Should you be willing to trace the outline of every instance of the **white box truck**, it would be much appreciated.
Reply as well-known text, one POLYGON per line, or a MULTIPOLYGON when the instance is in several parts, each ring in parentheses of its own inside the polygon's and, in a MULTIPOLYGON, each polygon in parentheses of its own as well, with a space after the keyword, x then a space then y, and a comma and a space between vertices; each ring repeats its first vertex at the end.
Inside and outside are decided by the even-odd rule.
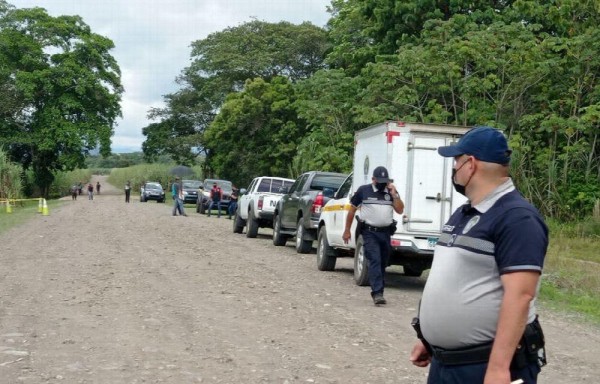
MULTIPOLYGON (((455 209, 466 202, 466 198, 453 190, 452 179, 453 159, 440 156, 437 152, 437 147, 450 145, 470 129, 460 126, 410 123, 387 121, 356 132, 352 174, 336 193, 335 198, 329 201, 323 209, 320 220, 317 251, 317 265, 319 270, 334 270, 337 257, 354 256, 354 278, 358 285, 368 285, 367 265, 362 248, 362 239, 356 231, 356 219, 353 224, 351 242, 343 244, 342 236, 352 194, 361 185, 371 183, 372 171, 378 166, 385 166, 405 204, 403 215, 393 214, 398 223, 396 233, 391 237, 392 253, 389 265, 403 265, 405 275, 420 276, 424 270, 431 267, 434 248, 443 226, 455 209)), ((355 217, 360 220, 360 209, 355 217)))

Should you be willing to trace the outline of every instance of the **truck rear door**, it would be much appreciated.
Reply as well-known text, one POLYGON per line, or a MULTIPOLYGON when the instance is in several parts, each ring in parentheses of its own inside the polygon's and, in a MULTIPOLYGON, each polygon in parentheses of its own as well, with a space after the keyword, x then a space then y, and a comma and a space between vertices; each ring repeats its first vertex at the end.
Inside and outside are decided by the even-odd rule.
POLYGON ((437 153, 437 148, 441 146, 450 145, 452 138, 445 136, 420 136, 415 134, 409 148, 409 158, 408 187, 409 193, 407 205, 405 212, 408 218, 407 229, 412 232, 420 232, 436 234, 440 233, 443 225, 449 218, 452 208, 453 191, 451 177, 453 163, 451 158, 444 158, 437 153))

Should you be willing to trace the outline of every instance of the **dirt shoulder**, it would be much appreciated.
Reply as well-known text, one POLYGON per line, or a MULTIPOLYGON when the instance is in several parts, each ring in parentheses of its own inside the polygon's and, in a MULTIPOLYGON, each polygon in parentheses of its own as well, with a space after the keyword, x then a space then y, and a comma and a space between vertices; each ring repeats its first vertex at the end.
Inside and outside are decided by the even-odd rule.
MULTIPOLYGON (((171 216, 172 204, 140 203, 136 190, 127 205, 122 191, 109 185, 101 176, 102 194, 89 201, 85 195, 0 236, 0 383, 425 383, 426 371, 412 366, 407 358, 415 339, 410 324, 424 285, 424 279, 405 277, 394 267, 389 274, 386 294, 389 304, 383 308, 373 307, 368 288, 353 285, 351 259, 339 259, 335 272, 318 272, 314 254, 298 255, 292 246, 274 247, 270 239, 271 230, 261 229, 256 240, 233 234, 231 220, 210 218, 188 211, 189 217, 171 216)), ((541 319, 547 336, 549 364, 540 376, 540 383, 594 383, 600 375, 600 330, 570 317, 541 309, 541 319)))

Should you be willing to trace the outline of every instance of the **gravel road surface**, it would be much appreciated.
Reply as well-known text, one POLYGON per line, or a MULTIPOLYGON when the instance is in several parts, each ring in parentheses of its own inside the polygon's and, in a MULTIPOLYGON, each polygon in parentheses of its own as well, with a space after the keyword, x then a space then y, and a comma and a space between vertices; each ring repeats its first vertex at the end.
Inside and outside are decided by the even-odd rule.
MULTIPOLYGON (((334 272, 318 272, 314 253, 306 255, 296 254, 291 242, 285 247, 273 247, 270 230, 261 229, 256 240, 232 233, 231 219, 202 216, 188 209, 188 217, 172 217, 170 198, 166 204, 140 203, 135 190, 130 204, 124 203, 124 192, 111 186, 99 175, 103 193, 90 202, 85 194, 50 211, 50 216, 39 216, 0 235, 0 383, 380 383, 425 383, 427 371, 412 366, 408 359, 415 337, 410 326, 425 280, 403 276, 401 267, 390 268, 386 288, 387 307, 374 307, 367 287, 357 287, 352 280, 352 259, 340 259, 334 272)), ((541 321, 547 336, 549 365, 543 369, 539 383, 600 383, 600 329, 577 318, 541 308, 541 321)))

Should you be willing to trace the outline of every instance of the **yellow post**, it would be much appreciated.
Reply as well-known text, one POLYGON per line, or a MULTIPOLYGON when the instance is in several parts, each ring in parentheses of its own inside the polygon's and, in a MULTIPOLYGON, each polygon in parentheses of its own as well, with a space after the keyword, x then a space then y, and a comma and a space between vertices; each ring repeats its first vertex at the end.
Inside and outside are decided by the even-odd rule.
POLYGON ((46 199, 43 199, 43 203, 42 214, 44 216, 48 216, 49 214, 48 208, 47 204, 46 199))
POLYGON ((39 198, 38 209, 38 213, 42 213, 43 211, 43 203, 42 198, 39 198))
POLYGON ((12 212, 11 203, 10 205, 10 201, 8 198, 6 201, 6 212, 7 214, 11 214, 12 212))

